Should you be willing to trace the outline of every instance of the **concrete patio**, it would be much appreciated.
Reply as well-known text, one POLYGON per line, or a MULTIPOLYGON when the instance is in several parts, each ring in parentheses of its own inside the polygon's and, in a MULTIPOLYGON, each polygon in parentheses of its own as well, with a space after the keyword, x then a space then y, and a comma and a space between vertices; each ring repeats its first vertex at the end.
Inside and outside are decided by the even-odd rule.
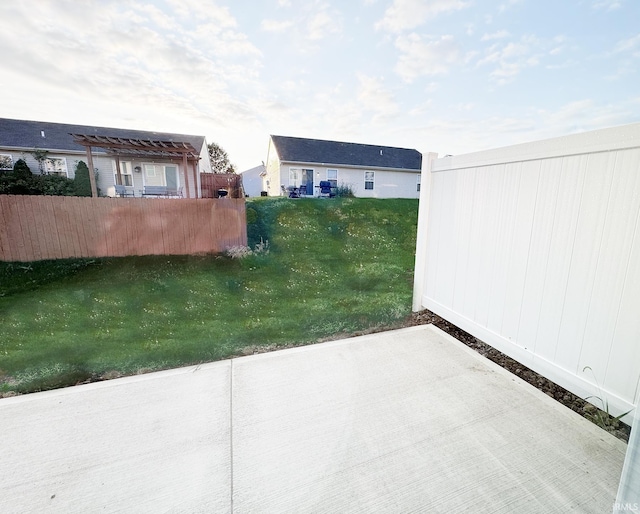
POLYGON ((0 400, 0 432, 3 438, 0 465, 0 512, 117 512, 296 513, 407 512, 600 513, 612 511, 626 449, 626 445, 431 325, 427 325, 248 357, 0 400))

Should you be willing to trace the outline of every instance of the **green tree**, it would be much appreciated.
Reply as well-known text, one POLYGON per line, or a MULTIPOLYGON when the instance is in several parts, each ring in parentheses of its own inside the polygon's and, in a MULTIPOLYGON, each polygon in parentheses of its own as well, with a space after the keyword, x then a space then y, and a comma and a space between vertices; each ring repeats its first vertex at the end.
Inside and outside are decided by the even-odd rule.
POLYGON ((29 167, 24 159, 18 159, 15 163, 13 167, 13 174, 16 179, 29 180, 31 179, 33 175, 29 167))
POLYGON ((237 173, 234 165, 230 163, 229 157, 226 151, 221 146, 216 143, 211 143, 207 145, 210 163, 213 173, 237 173))
POLYGON ((89 171, 88 167, 84 161, 79 161, 76 166, 74 182, 75 196, 82 196, 91 197, 92 195, 89 171))

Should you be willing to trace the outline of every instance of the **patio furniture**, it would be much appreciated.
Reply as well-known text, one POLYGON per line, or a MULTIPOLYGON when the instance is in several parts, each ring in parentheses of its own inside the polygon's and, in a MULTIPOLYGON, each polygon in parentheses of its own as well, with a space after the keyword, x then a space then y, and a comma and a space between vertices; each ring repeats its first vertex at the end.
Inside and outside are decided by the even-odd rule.
POLYGON ((125 186, 123 185, 116 185, 114 186, 115 190, 115 193, 117 197, 124 197, 131 196, 131 197, 135 196, 135 195, 133 190, 127 190, 125 186))
POLYGON ((145 186, 143 192, 143 196, 147 197, 151 196, 176 197, 182 197, 182 188, 170 188, 166 186, 145 186))

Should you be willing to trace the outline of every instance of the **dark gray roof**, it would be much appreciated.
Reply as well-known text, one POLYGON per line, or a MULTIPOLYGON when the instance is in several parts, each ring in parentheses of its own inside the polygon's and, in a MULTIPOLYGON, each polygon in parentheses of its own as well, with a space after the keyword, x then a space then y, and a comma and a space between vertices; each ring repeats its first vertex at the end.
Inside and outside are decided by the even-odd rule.
POLYGON ((363 167, 392 168, 396 169, 421 170, 422 154, 416 150, 412 149, 322 140, 271 135, 271 137, 281 161, 315 163, 331 165, 345 165, 363 167))
MULTIPOLYGON (((36 121, 20 120, 0 118, 0 147, 12 147, 32 149, 46 149, 84 151, 84 147, 74 142, 71 134, 99 135, 124 138, 163 141, 189 142, 199 154, 204 143, 204 136, 184 135, 180 134, 144 131, 81 125, 76 125, 36 121), (44 131, 44 138, 41 136, 44 131)), ((94 153, 104 152, 104 150, 95 148, 94 153)))

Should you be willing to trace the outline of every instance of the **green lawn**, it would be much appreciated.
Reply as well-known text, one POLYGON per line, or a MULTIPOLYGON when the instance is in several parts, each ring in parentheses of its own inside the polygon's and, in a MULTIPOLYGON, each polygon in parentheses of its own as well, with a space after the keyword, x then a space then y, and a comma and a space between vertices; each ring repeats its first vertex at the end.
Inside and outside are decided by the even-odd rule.
POLYGON ((248 232, 251 246, 268 241, 269 251, 240 258, 225 256, 187 257, 163 256, 0 264, 0 393, 33 391, 65 386, 88 380, 228 358, 251 346, 272 347, 306 343, 382 326, 394 326, 410 314, 418 200, 316 199, 293 200, 260 198, 247 203, 248 232))

